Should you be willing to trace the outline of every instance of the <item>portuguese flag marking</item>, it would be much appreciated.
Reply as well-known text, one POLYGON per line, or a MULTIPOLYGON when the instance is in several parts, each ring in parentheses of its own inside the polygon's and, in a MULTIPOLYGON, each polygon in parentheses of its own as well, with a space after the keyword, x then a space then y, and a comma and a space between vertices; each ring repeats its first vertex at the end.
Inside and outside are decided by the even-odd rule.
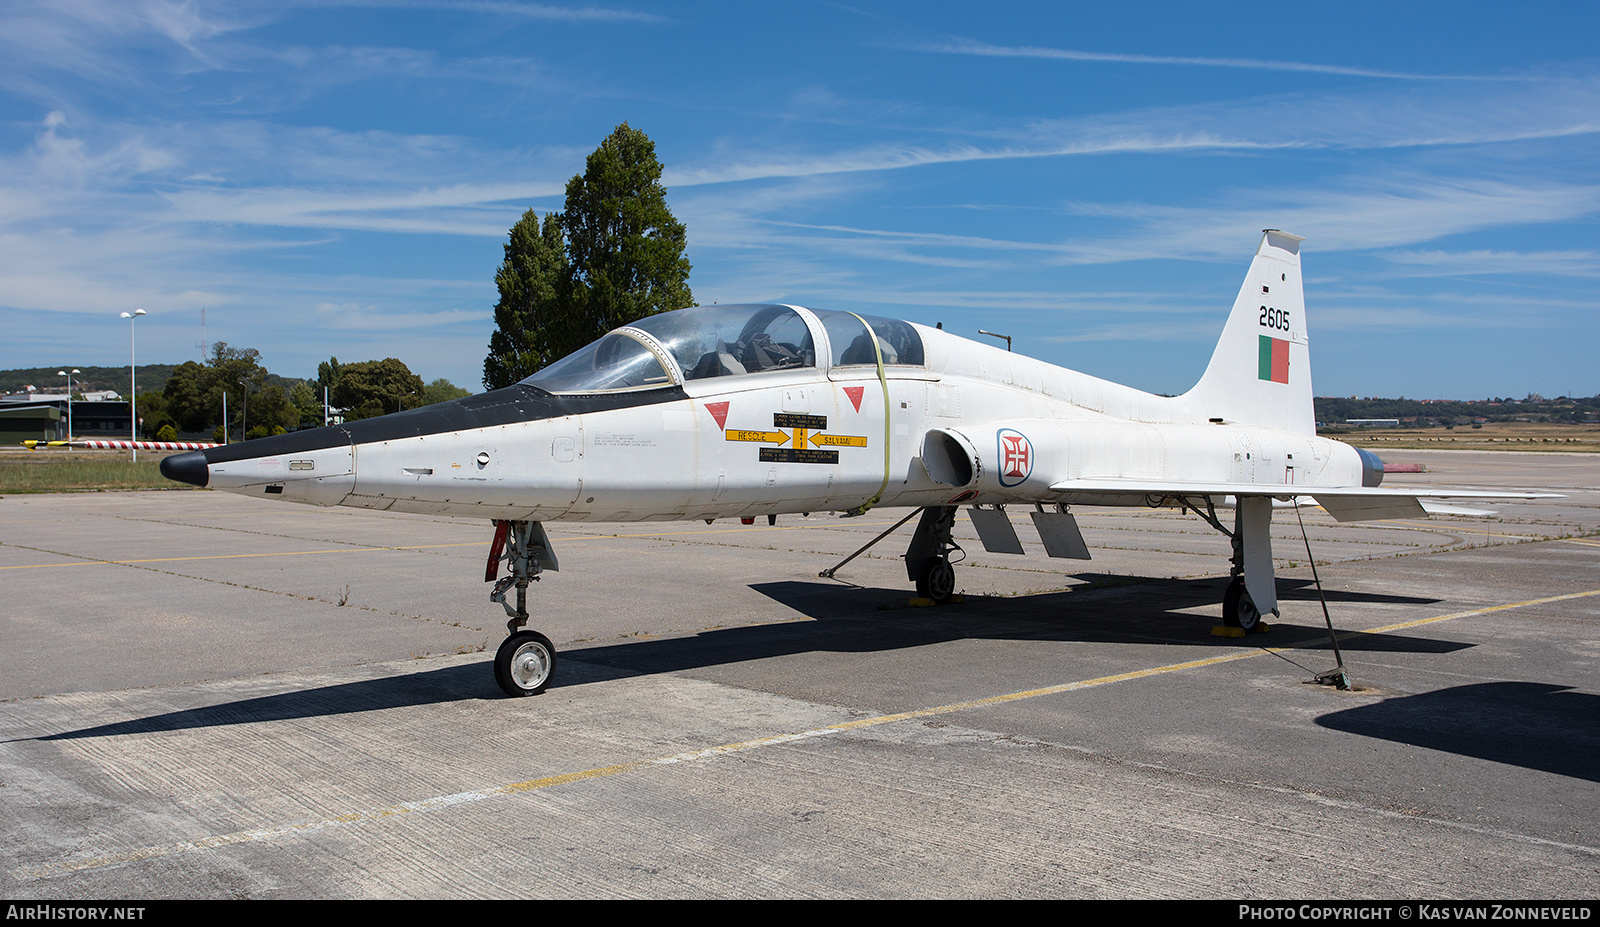
POLYGON ((1259 379, 1288 384, 1289 349, 1290 342, 1265 335, 1260 335, 1259 340, 1259 379))

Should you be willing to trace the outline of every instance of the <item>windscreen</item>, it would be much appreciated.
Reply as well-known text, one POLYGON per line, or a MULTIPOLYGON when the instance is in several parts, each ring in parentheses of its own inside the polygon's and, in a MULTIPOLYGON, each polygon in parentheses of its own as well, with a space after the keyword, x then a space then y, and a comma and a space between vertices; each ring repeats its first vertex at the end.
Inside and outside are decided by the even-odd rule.
POLYGON ((592 392, 667 386, 672 380, 656 355, 638 339, 620 331, 611 333, 521 381, 552 393, 592 392))

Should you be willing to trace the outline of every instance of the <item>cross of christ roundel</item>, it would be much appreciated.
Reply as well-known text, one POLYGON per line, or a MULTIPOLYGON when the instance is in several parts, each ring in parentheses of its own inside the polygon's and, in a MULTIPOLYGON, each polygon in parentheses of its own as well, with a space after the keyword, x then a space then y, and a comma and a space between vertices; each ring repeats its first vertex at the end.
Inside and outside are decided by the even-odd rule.
POLYGON ((999 464, 999 481, 1002 486, 1007 487, 1017 486, 1026 481, 1031 474, 1033 463, 1033 449, 1028 437, 1013 429, 1003 428, 997 431, 997 448, 999 464))

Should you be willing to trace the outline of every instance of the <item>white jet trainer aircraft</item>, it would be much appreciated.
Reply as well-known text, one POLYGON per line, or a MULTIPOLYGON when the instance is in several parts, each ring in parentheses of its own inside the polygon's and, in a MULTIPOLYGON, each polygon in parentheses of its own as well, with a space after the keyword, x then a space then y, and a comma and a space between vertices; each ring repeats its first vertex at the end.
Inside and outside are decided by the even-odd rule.
POLYGON ((703 306, 655 315, 622 327, 511 387, 376 418, 169 456, 160 465, 165 477, 192 484, 313 504, 492 519, 496 524, 486 581, 510 565, 491 596, 512 618, 494 664, 498 684, 510 695, 536 695, 550 683, 556 660, 552 643, 526 625, 529 581, 558 566, 543 521, 664 521, 913 507, 923 514, 904 559, 920 595, 942 602, 954 593, 952 528, 958 505, 967 505, 986 548, 1022 553, 1003 505, 1033 504, 1032 517, 1049 556, 1089 559, 1070 505, 1176 507, 1192 511, 1232 539, 1232 576, 1222 605, 1226 624, 1249 630, 1278 609, 1269 532, 1273 503, 1308 496, 1339 521, 1423 516, 1419 496, 1523 495, 1379 489, 1384 467, 1375 454, 1316 436, 1298 235, 1266 230, 1203 378, 1183 396, 1157 396, 909 322, 787 305, 703 306), (1235 508, 1232 531, 1217 518, 1216 507, 1235 508))

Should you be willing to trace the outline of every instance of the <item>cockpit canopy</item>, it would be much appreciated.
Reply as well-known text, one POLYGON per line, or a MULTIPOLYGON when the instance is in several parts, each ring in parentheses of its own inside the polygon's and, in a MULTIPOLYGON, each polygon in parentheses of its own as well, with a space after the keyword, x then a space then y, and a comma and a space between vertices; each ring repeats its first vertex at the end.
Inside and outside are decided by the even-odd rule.
MULTIPOLYGON (((703 378, 748 375, 804 367, 817 368, 817 351, 808 319, 793 307, 779 305, 699 306, 647 317, 612 332, 521 381, 552 393, 580 393, 655 388, 703 378)), ((832 311, 810 312, 821 324, 828 341, 830 366, 893 364, 923 364, 922 342, 912 325, 899 321, 832 311)))

